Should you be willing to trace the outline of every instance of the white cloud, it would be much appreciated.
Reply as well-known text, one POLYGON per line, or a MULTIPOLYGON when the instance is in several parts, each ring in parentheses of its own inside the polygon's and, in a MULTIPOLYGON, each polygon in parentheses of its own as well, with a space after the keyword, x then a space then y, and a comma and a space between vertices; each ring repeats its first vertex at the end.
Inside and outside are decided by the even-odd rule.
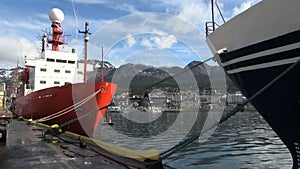
POLYGON ((127 37, 127 44, 129 48, 130 48, 135 45, 136 41, 134 37, 135 36, 129 35, 127 37))
POLYGON ((38 21, 38 20, 27 21, 25 20, 1 20, 0 23, 1 27, 5 26, 7 30, 8 29, 7 27, 15 29, 22 29, 24 32, 30 30, 30 31, 35 30, 41 30, 41 28, 46 27, 44 26, 48 24, 47 23, 38 21))
MULTIPOLYGON (((175 16, 165 14, 161 13, 138 13, 140 14, 130 15, 119 19, 106 25, 93 34, 90 41, 90 45, 101 46, 103 45, 107 52, 112 50, 116 51, 115 55, 111 55, 110 59, 115 65, 119 65, 121 58, 134 52, 145 48, 138 48, 137 43, 147 49, 158 50, 164 50, 162 49, 171 50, 177 48, 177 45, 183 45, 187 46, 196 52, 206 53, 200 56, 208 57, 207 53, 210 54, 208 49, 204 50, 200 50, 203 46, 206 46, 204 39, 205 35, 192 25, 190 23, 183 20, 175 16), (134 48, 129 48, 124 51, 124 41, 127 46, 128 44, 128 35, 134 35, 136 43, 134 48), (184 31, 183 31, 175 26, 184 25, 184 31), (119 50, 117 49, 122 48, 122 52, 116 52, 119 50)), ((192 60, 198 60, 197 58, 192 60)))
POLYGON ((175 33, 182 34, 186 33, 193 32, 196 27, 194 26, 196 25, 192 25, 190 21, 189 23, 185 20, 180 19, 176 16, 173 16, 169 18, 165 21, 166 26, 167 25, 169 25, 171 31, 175 33))
POLYGON ((103 4, 109 2, 106 0, 69 0, 75 3, 86 4, 103 4))
POLYGON ((207 21, 207 20, 210 16, 210 9, 208 5, 209 4, 204 3, 204 1, 193 2, 187 1, 183 1, 180 5, 180 7, 178 13, 178 17, 182 18, 197 25, 200 24, 198 25, 202 24, 207 21))
POLYGON ((233 14, 231 15, 235 16, 246 10, 256 3, 254 0, 249 0, 245 2, 244 2, 238 7, 234 7, 233 12, 233 14))
POLYGON ((149 37, 144 37, 141 42, 140 45, 150 48, 157 47, 155 48, 162 49, 166 49, 171 48, 173 44, 177 43, 177 40, 175 36, 174 35, 170 35, 165 32, 155 29, 150 33, 149 37))
POLYGON ((177 40, 175 36, 174 35, 170 35, 165 32, 155 29, 154 28, 153 33, 159 35, 157 36, 153 36, 155 37, 151 38, 156 45, 159 49, 164 49, 172 47, 173 44, 177 43, 177 40))
POLYGON ((118 4, 115 6, 111 6, 115 9, 116 9, 124 11, 131 13, 136 13, 141 12, 137 10, 133 5, 122 3, 123 4, 118 4))
POLYGON ((75 7, 76 3, 80 4, 91 5, 105 5, 110 8, 122 11, 125 11, 131 13, 136 13, 141 12, 135 8, 135 4, 125 3, 123 1, 117 2, 119 1, 102 0, 71 0, 75 7))
POLYGON ((1 27, 13 27, 14 25, 14 24, 7 20, 1 20, 0 23, 0 25, 4 25, 1 27))
POLYGON ((173 44, 177 42, 176 37, 173 35, 166 35, 168 36, 164 36, 158 37, 160 36, 156 36, 152 38, 151 38, 155 43, 159 49, 166 49, 172 47, 173 44))
POLYGON ((208 1, 202 0, 174 0, 170 1, 162 0, 156 0, 155 4, 160 7, 165 9, 165 12, 178 17, 195 25, 203 27, 204 23, 210 18, 210 4, 208 1))
POLYGON ((148 48, 149 49, 151 49, 153 46, 149 39, 147 38, 143 38, 141 42, 141 46, 144 46, 148 48))
POLYGON ((26 39, 19 37, 6 36, 2 36, 1 38, 0 36, 0 54, 1 66, 6 67, 16 67, 18 60, 21 66, 25 65, 24 64, 24 55, 31 56, 35 53, 37 53, 37 48, 35 44, 27 39, 26 39))
POLYGON ((156 67, 165 66, 182 66, 186 65, 182 59, 176 55, 167 51, 168 50, 151 49, 148 49, 144 50, 139 50, 135 52, 130 55, 128 55, 124 58, 120 59, 121 63, 132 63, 148 65, 152 65, 156 67))
MULTIPOLYGON (((205 21, 206 22, 211 20, 211 5, 210 1, 202 0, 174 0, 170 1, 162 0, 156 0, 155 5, 165 9, 165 12, 171 14, 171 15, 175 15, 189 22, 197 27, 204 30, 205 21)), ((221 10, 221 11, 225 18, 225 20, 227 20, 232 17, 245 10, 262 0, 234 0, 236 1, 228 0, 217 0, 218 4, 221 10)), ((217 23, 222 23, 221 17, 216 8, 215 9, 215 15, 216 19, 221 21, 217 23)), ((177 25, 176 29, 177 27, 179 31, 182 26, 177 25)), ((176 21, 175 24, 177 24, 176 21)))

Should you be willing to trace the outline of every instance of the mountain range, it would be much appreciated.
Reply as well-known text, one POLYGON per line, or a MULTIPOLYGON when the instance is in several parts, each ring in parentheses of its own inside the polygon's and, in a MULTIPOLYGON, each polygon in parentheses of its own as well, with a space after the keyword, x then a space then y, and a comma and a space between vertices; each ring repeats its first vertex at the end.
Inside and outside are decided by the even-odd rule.
MULTIPOLYGON (((203 91, 204 89, 209 90, 211 89, 211 83, 221 83, 220 79, 222 78, 223 69, 219 66, 211 66, 205 63, 197 61, 193 61, 186 66, 182 68, 177 66, 169 67, 156 67, 148 65, 128 63, 116 68, 108 62, 104 62, 104 76, 105 81, 111 81, 118 84, 118 91, 121 92, 128 91, 126 90, 130 89, 132 93, 138 94, 142 94, 146 90, 150 90, 154 88, 163 88, 170 91, 175 91, 179 90, 179 84, 180 86, 180 90, 184 90, 198 85, 199 90, 203 91)), ((89 73, 89 81, 101 81, 102 67, 98 65, 94 72, 89 73)), ((237 90, 237 89, 229 78, 226 75, 227 91, 232 92, 237 90)))

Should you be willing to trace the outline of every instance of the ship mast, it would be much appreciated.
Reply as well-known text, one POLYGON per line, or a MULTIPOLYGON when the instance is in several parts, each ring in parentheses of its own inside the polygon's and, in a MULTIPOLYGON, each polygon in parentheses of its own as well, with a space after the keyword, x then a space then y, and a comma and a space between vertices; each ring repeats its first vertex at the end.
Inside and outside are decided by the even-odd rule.
POLYGON ((216 0, 211 0, 211 9, 212 17, 211 15, 212 19, 211 17, 212 21, 212 31, 215 31, 215 22, 214 18, 215 20, 214 13, 214 1, 216 0))
POLYGON ((84 46, 85 44, 84 49, 84 83, 87 83, 87 44, 89 40, 89 36, 91 33, 89 32, 88 25, 89 25, 88 22, 85 22, 85 29, 84 31, 80 31, 79 29, 79 33, 83 33, 84 35, 84 43, 85 41, 84 46))

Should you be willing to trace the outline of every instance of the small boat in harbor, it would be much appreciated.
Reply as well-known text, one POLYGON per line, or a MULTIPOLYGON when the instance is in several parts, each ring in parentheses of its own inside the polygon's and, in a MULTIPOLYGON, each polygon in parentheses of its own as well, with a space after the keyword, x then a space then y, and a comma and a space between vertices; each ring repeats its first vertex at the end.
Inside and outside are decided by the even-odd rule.
MULTIPOLYGON (((106 112, 107 106, 110 105, 117 88, 117 84, 102 81, 98 82, 87 82, 87 62, 85 54, 84 71, 78 67, 78 59, 74 49, 67 51, 60 51, 59 46, 66 43, 61 39, 63 35, 63 30, 60 23, 64 20, 64 14, 60 9, 54 8, 49 12, 49 17, 52 23, 52 39, 45 33, 42 38, 42 49, 39 57, 26 57, 25 68, 21 75, 21 82, 16 95, 15 114, 26 119, 30 119, 50 125, 58 124, 59 125, 65 124, 75 119, 75 121, 63 127, 62 129, 83 135, 92 136, 98 124, 106 112), (46 49, 48 43, 52 44, 52 49, 46 49)), ((85 35, 85 43, 87 43, 89 33, 87 28, 88 24, 86 24, 85 35)))
POLYGON ((289 150, 293 159, 293 168, 300 168, 300 125, 299 121, 300 103, 300 79, 299 81, 300 66, 299 62, 300 58, 300 22, 299 18, 300 12, 299 8, 300 4, 300 0, 263 0, 222 25, 218 27, 213 21, 213 27, 212 32, 207 35, 207 43, 219 64, 223 67, 227 74, 234 82, 241 91, 248 99, 253 96, 257 96, 250 101, 256 109, 276 133, 289 150))

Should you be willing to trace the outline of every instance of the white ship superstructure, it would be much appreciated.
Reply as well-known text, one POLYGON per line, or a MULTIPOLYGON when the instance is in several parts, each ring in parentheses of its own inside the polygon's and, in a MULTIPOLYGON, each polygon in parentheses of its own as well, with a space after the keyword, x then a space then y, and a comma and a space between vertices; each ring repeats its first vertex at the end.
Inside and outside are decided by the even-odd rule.
POLYGON ((79 69, 77 58, 77 55, 73 49, 71 54, 71 52, 55 51, 50 50, 46 50, 42 53, 40 58, 31 58, 33 59, 27 58, 26 60, 26 64, 25 66, 29 68, 29 82, 26 86, 25 90, 25 94, 29 94, 30 92, 39 90, 55 86, 61 86, 67 83, 83 83, 83 69, 79 69))

